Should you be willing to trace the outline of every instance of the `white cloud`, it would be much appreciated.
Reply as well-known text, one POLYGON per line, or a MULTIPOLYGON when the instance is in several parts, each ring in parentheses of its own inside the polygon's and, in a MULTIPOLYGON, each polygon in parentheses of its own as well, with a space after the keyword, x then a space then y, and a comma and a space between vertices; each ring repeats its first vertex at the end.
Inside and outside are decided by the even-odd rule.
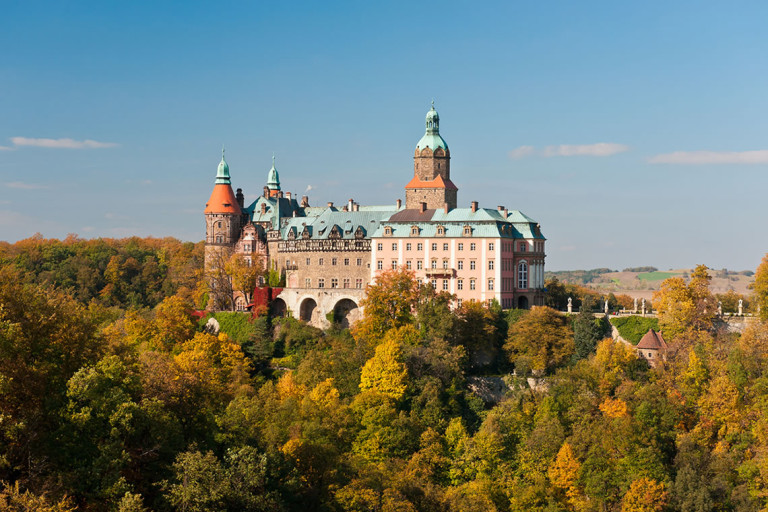
POLYGON ((753 151, 733 152, 697 151, 681 151, 657 155, 650 158, 648 161, 653 164, 680 164, 695 165, 718 164, 763 164, 768 163, 768 150, 757 150, 753 151))
POLYGON ((38 184, 20 182, 21 181, 9 182, 5 183, 5 185, 8 188, 28 190, 44 189, 48 188, 47 186, 38 184))
POLYGON ((29 146, 49 148, 80 149, 88 149, 109 148, 118 146, 118 144, 109 142, 101 142, 88 139, 80 141, 69 138, 52 139, 44 138, 13 137, 10 139, 16 147, 29 146))
POLYGON ((530 155, 534 153, 535 149, 533 146, 528 146, 524 145, 514 149, 509 152, 509 157, 512 159, 519 159, 530 155))
POLYGON ((512 159, 518 159, 533 155, 545 157, 568 156, 586 156, 605 157, 624 152, 630 149, 627 145, 615 143, 594 143, 596 144, 578 145, 553 145, 538 149, 532 146, 521 146, 510 151, 508 156, 512 159))
POLYGON ((629 146, 623 144, 611 143, 595 143, 597 144, 579 145, 567 145, 547 146, 542 153, 544 157, 561 156, 596 156, 601 157, 614 155, 628 150, 629 146))
POLYGON ((11 147, 5 146, 0 146, 0 151, 11 151, 15 148, 11 147))

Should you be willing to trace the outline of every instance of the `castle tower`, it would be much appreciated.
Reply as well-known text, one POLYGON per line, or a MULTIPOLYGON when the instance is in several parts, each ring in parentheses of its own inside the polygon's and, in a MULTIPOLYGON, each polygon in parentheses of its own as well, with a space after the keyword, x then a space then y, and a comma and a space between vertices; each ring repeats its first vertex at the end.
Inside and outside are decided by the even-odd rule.
POLYGON ((280 187, 279 176, 275 166, 275 157, 273 153, 272 160, 272 167, 268 174, 267 187, 269 192, 269 197, 275 197, 279 196, 280 192, 280 187))
POLYGON ((426 132, 417 145, 414 156, 414 177, 406 186, 406 208, 411 209, 419 208, 421 203, 426 203, 428 209, 442 209, 447 204, 450 209, 456 208, 458 188, 450 181, 450 152, 447 144, 439 132, 439 116, 433 105, 426 116, 426 132))
POLYGON ((224 157, 224 151, 222 148, 222 159, 218 166, 214 188, 205 208, 206 232, 205 257, 205 269, 210 270, 219 264, 221 259, 229 256, 240 236, 242 213, 239 202, 232 189, 228 165, 224 157))

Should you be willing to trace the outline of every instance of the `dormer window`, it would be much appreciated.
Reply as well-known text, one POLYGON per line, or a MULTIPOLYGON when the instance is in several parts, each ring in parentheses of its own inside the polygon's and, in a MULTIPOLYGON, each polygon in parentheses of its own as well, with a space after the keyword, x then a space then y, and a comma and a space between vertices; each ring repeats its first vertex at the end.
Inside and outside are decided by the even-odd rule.
POLYGON ((387 236, 392 236, 393 232, 392 228, 390 226, 386 226, 384 229, 384 235, 387 236))
POLYGON ((441 225, 440 225, 438 226, 437 227, 436 234, 439 236, 445 236, 445 227, 441 225))
POLYGON ((365 234, 365 233, 362 227, 360 226, 359 225, 355 232, 355 238, 359 239, 364 238, 365 234))
POLYGON ((420 232, 420 230, 418 226, 414 225, 415 226, 411 226, 410 236, 418 236, 420 232))
POLYGON ((467 225, 466 224, 463 228, 463 235, 466 236, 471 236, 472 232, 472 230, 471 226, 467 225))

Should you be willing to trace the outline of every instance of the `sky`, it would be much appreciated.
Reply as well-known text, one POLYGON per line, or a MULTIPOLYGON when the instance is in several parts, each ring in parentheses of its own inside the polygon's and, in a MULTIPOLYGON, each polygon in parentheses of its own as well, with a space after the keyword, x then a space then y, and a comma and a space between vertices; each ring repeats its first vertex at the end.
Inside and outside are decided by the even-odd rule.
POLYGON ((50 2, 4 0, 0 5, 0 238, 12 242, 35 235, 62 238, 73 232, 81 237, 171 236, 196 242, 204 238, 204 211, 224 145, 234 187, 243 188, 248 203, 262 191, 274 152, 283 190, 310 197, 310 204, 343 203, 352 198, 362 204, 394 204, 413 174, 413 151, 424 130, 424 117, 433 99, 441 118, 440 131, 451 150, 451 178, 459 188, 458 206, 509 207, 538 220, 547 239, 547 270, 632 267, 689 268, 700 263, 719 269, 754 270, 768 249, 768 39, 766 2, 671 1, 335 2, 143 2, 50 2))

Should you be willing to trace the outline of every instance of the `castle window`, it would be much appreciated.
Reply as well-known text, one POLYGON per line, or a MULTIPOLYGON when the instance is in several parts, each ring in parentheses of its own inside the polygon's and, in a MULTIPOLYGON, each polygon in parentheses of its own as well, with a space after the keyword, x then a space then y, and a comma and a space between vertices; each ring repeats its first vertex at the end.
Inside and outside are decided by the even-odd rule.
POLYGON ((463 270, 464 264, 463 265, 463 260, 459 260, 457 263, 458 267, 458 270, 463 270))
POLYGON ((488 269, 490 270, 494 270, 494 260, 489 260, 488 263, 488 269))
POLYGON ((350 262, 349 258, 344 258, 344 264, 345 266, 349 266, 350 262))
POLYGON ((383 268, 383 261, 381 260, 377 260, 377 268, 378 270, 382 270, 383 268))
POLYGON ((350 278, 344 278, 342 287, 346 289, 346 288, 350 288, 350 282, 351 282, 350 278))
POLYGON ((331 288, 333 289, 338 288, 338 278, 332 278, 331 281, 331 288))
POLYGON ((463 235, 466 236, 471 236, 472 232, 472 230, 471 226, 467 225, 463 227, 463 235))
POLYGON ((398 265, 398 261, 396 260, 392 260, 391 263, 391 268, 394 270, 396 270, 398 265))
POLYGON ((444 251, 448 251, 449 249, 449 245, 448 243, 444 243, 443 245, 443 249, 444 251))
POLYGON ((223 237, 221 235, 217 235, 216 238, 216 243, 223 243, 223 237))
POLYGON ((458 251, 463 251, 464 245, 463 243, 458 243, 458 251))
POLYGON ((493 242, 490 242, 488 245, 488 249, 489 251, 493 251, 495 250, 495 246, 493 242))
POLYGON ((321 266, 324 264, 324 260, 323 258, 319 258, 318 261, 318 265, 321 266))
POLYGON ((310 258, 306 258, 306 265, 309 266, 310 266, 311 263, 311 259, 310 258))
POLYGON ((397 243, 393 243, 392 245, 392 249, 393 251, 397 251, 398 246, 397 243))
POLYGON ((489 291, 493 291, 494 289, 494 280, 492 279, 488 279, 488 289, 489 291))
POLYGON ((381 243, 377 243, 377 250, 381 251, 382 249, 383 251, 383 244, 381 243))
POLYGON ((391 236, 392 234, 392 229, 390 226, 386 226, 384 229, 384 234, 388 236, 391 236))
POLYGON ((518 264, 518 288, 523 289, 528 289, 528 267, 527 262, 523 261, 518 264))
POLYGON ((447 291, 449 287, 448 286, 448 281, 447 279, 443 279, 442 282, 442 289, 445 291, 447 291))
POLYGON ((419 270, 423 269, 423 261, 421 260, 417 260, 417 270, 419 270))
POLYGON ((457 289, 459 290, 463 290, 463 279, 458 279, 457 282, 457 289))
POLYGON ((422 251, 423 249, 423 244, 421 243, 417 243, 417 251, 422 251))
POLYGON ((222 222, 220 221, 218 221, 218 228, 222 228, 222 222))
POLYGON ((431 249, 432 251, 436 251, 437 249, 437 243, 432 243, 431 245, 431 249))
POLYGON ((319 278, 318 281, 318 288, 324 288, 324 284, 325 284, 324 278, 319 278))
POLYGON ((333 265, 331 266, 336 266, 337 264, 337 258, 332 258, 331 264, 333 265))
POLYGON ((417 284, 420 288, 421 287, 423 283, 422 279, 417 279, 417 284))
POLYGON ((416 226, 412 226, 411 229, 411 235, 414 236, 418 236, 419 234, 419 228, 416 226))
POLYGON ((519 245, 519 251, 522 252, 526 252, 527 250, 527 243, 525 242, 521 242, 519 245))
POLYGON ((431 260, 431 267, 432 269, 436 269, 437 267, 437 261, 438 260, 435 259, 431 260))
POLYGON ((305 288, 310 288, 311 286, 311 278, 305 278, 305 288))
POLYGON ((361 278, 357 278, 359 279, 356 279, 355 286, 358 289, 362 289, 363 280, 361 278))
POLYGON ((470 263, 470 270, 475 270, 476 268, 476 262, 475 260, 471 260, 470 263))
POLYGON ((437 235, 444 235, 445 233, 445 228, 442 226, 438 226, 437 229, 437 235))
POLYGON ((432 288, 436 290, 437 288, 437 281, 436 279, 432 279, 430 282, 432 288))
POLYGON ((406 251, 411 251, 412 249, 412 245, 411 243, 407 243, 406 246, 406 251))
POLYGON ((475 251, 476 249, 476 245, 475 243, 471 243, 470 246, 470 251, 475 251))
POLYGON ((475 290, 476 288, 476 280, 474 279, 470 279, 469 289, 471 290, 475 290))
POLYGON ((406 263, 406 268, 409 270, 413 269, 412 268, 412 264, 411 260, 408 260, 406 263))
POLYGON ((457 301, 457 307, 461 308, 462 304, 462 300, 460 297, 457 301))
POLYGON ((443 267, 441 268, 446 269, 448 268, 448 263, 449 263, 447 259, 444 259, 443 262, 443 267))
POLYGON ((362 266, 362 258, 357 258, 356 263, 357 266, 362 266))

